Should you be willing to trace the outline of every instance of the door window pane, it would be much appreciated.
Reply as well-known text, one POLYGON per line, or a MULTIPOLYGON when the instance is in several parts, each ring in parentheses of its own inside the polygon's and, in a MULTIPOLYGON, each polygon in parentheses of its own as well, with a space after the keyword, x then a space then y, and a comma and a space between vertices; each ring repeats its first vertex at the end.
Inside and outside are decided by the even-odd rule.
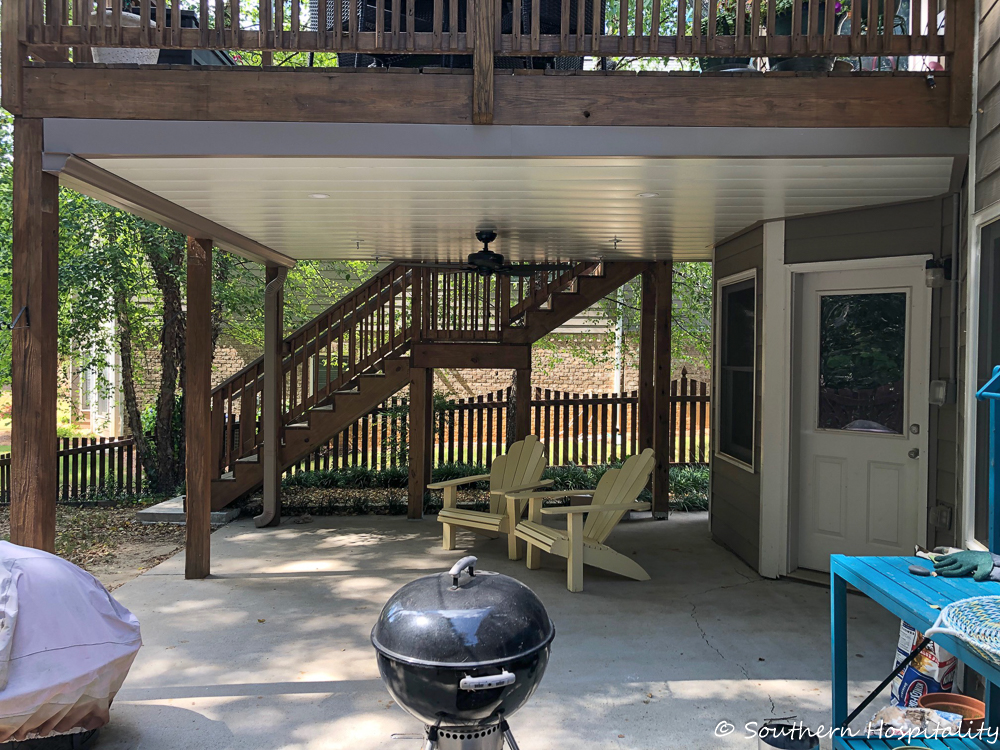
POLYGON ((903 434, 905 413, 903 385, 905 368, 907 296, 905 292, 823 295, 820 302, 820 343, 818 428, 899 434, 903 434))
POLYGON ((754 278, 721 287, 721 307, 720 388, 719 452, 753 466, 755 414, 755 373, 756 283, 754 278))

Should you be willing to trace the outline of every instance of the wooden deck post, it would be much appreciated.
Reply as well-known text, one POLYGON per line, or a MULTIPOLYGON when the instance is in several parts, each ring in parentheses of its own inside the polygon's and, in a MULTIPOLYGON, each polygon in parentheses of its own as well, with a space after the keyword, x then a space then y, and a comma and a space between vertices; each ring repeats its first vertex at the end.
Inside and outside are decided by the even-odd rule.
POLYGON ((672 368, 671 347, 672 285, 673 261, 658 261, 654 268, 656 293, 654 337, 655 341, 654 396, 655 400, 654 407, 653 447, 657 462, 653 474, 653 513, 664 517, 669 512, 669 470, 671 461, 670 448, 672 442, 670 412, 672 405, 670 401, 670 385, 672 368))
POLYGON ((262 402, 262 440, 259 459, 262 463, 263 477, 263 488, 262 513, 254 518, 256 527, 276 526, 280 523, 281 511, 281 480, 282 468, 280 459, 281 433, 281 408, 283 341, 283 290, 288 268, 269 265, 266 269, 264 338, 264 372, 262 402))
POLYGON ((531 433, 531 368, 517 368, 515 372, 515 379, 513 392, 515 401, 514 407, 515 411, 514 428, 515 436, 513 441, 508 440, 509 444, 517 440, 521 440, 531 433))
POLYGON ((638 425, 638 451, 653 447, 653 430, 655 411, 654 369, 655 355, 656 307, 656 279, 652 270, 642 271, 641 279, 639 366, 638 409, 637 413, 638 425))
POLYGON ((419 519, 423 518, 423 497, 427 486, 431 481, 431 474, 433 451, 433 368, 411 368, 410 373, 408 454, 409 462, 408 505, 408 519, 419 519))
POLYGON ((210 560, 212 453, 208 448, 212 439, 211 425, 212 309, 212 240, 187 238, 187 293, 185 383, 186 467, 186 532, 185 577, 189 579, 201 579, 210 575, 210 560))
POLYGON ((16 117, 14 123, 12 262, 12 411, 10 492, 11 512, 10 525, 12 543, 55 552, 55 515, 57 492, 57 448, 56 425, 57 371, 58 178, 42 172, 43 128, 41 120, 16 117))
POLYGON ((948 62, 951 83, 949 109, 949 127, 964 127, 969 125, 973 112, 974 91, 973 93, 974 46, 977 21, 976 12, 976 4, 971 0, 948 0, 946 14, 948 21, 946 25, 946 33, 948 40, 954 47, 954 53, 948 62))
POLYGON ((473 81, 472 122, 477 125, 489 125, 493 123, 494 98, 494 7, 495 3, 491 0, 475 0, 474 6, 473 61, 473 81))

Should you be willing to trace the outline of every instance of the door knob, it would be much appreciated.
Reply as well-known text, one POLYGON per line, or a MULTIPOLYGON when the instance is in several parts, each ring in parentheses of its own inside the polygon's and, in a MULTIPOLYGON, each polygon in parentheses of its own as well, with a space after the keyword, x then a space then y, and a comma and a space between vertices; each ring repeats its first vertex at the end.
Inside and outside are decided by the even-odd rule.
POLYGON ((908 451, 908 457, 912 459, 917 459, 920 454, 919 448, 913 448, 908 451))

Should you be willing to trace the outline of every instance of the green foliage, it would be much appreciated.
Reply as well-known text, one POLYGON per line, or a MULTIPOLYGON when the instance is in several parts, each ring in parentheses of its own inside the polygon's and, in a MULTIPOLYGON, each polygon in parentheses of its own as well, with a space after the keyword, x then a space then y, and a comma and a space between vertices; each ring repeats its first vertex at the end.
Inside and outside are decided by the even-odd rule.
POLYGON ((902 380, 905 361, 905 347, 906 295, 901 293, 880 294, 846 295, 827 296, 823 298, 821 310, 820 373, 822 386, 827 388, 870 389, 902 380))
POLYGON ((671 503, 671 509, 682 511, 703 511, 708 509, 709 483, 709 469, 707 465, 692 465, 690 466, 675 466, 670 469, 671 503))
MULTIPOLYGON (((574 356, 591 364, 613 370, 616 365, 616 343, 615 328, 621 325, 623 332, 622 354, 624 367, 638 367, 641 299, 641 279, 637 277, 621 287, 618 292, 602 299, 596 306, 609 322, 608 332, 590 336, 551 334, 533 345, 550 353, 548 370, 559 366, 567 356, 574 356)), ((712 264, 708 262, 678 262, 674 264, 671 354, 675 366, 687 364, 709 368, 711 354, 712 264)))
MULTIPOLYGON (((185 452, 184 437, 184 424, 185 418, 183 405, 184 401, 182 394, 175 394, 174 403, 174 408, 172 413, 170 437, 173 441, 175 455, 183 456, 185 452)), ((154 456, 156 454, 158 437, 155 429, 156 425, 157 409, 156 403, 151 403, 141 413, 141 422, 143 431, 149 441, 149 449, 154 456)), ((158 477, 155 472, 146 478, 151 487, 156 487, 158 483, 158 477)))
MULTIPOLYGON (((483 465, 466 463, 451 463, 436 466, 432 472, 432 482, 439 482, 449 481, 465 477, 489 474, 490 470, 483 465)), ((489 480, 484 480, 463 486, 464 489, 489 490, 489 480)))
MULTIPOLYGON (((456 405, 443 393, 435 392, 432 397, 433 403, 433 413, 432 422, 434 435, 439 438, 444 436, 446 426, 451 424, 456 405)), ((390 431, 385 444, 384 453, 385 457, 394 457, 398 463, 405 463, 408 459, 408 442, 406 428, 390 431)), ((377 414, 390 419, 398 420, 401 425, 408 425, 409 405, 407 400, 395 405, 390 405, 380 410, 377 414)))
MULTIPOLYGON (((216 254, 215 277, 213 288, 213 295, 218 313, 218 324, 222 330, 239 342, 258 348, 263 348, 264 266, 236 256, 221 252, 216 254)), ((289 271, 284 290, 285 304, 283 312, 286 335, 297 329, 335 301, 343 297, 377 272, 379 265, 369 261, 307 261, 300 261, 289 271)))
MULTIPOLYGON (((406 466, 377 469, 358 466, 321 471, 301 472, 285 477, 282 483, 283 488, 330 489, 405 489, 408 484, 408 470, 406 466)), ((707 466, 675 466, 670 469, 671 485, 671 508, 680 511, 707 510, 709 473, 707 466)), ((541 478, 554 480, 550 489, 557 491, 593 489, 607 470, 621 467, 621 462, 585 467, 571 465, 548 467, 541 478)), ((452 463, 434 467, 432 482, 439 482, 489 473, 483 465, 452 463)), ((356 514, 370 513, 383 508, 370 498, 351 496, 342 510, 356 514)), ((424 500, 425 512, 435 512, 441 508, 441 492, 426 492, 424 500)), ((390 500, 389 514, 406 513, 406 502, 395 498, 390 500)), ((488 480, 461 486, 466 490, 486 491, 489 487, 488 480)), ((647 502, 651 500, 650 490, 644 489, 638 499, 647 502)), ((566 504, 569 500, 561 499, 551 504, 566 504)), ((488 501, 484 498, 481 504, 484 508, 488 501)))

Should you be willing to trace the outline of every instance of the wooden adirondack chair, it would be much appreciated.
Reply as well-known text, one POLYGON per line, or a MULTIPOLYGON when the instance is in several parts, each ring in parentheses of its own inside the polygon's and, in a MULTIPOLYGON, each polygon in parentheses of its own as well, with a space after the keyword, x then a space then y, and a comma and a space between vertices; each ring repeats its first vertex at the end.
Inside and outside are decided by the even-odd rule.
POLYGON ((649 574, 632 559, 612 549, 604 543, 621 518, 630 510, 649 510, 651 504, 635 500, 648 482, 655 463, 653 449, 648 449, 627 459, 621 468, 608 470, 602 477, 596 489, 549 492, 533 491, 507 494, 507 499, 514 509, 526 500, 529 504, 528 519, 517 524, 513 535, 528 543, 527 568, 540 568, 541 550, 567 558, 567 588, 572 592, 583 591, 583 564, 591 565, 637 580, 649 580, 649 574), (548 508, 541 507, 545 499, 592 494, 593 498, 590 505, 548 508), (542 524, 542 515, 567 517, 566 532, 542 524))
POLYGON ((512 444, 506 454, 494 459, 490 474, 477 475, 428 485, 429 490, 443 489, 443 508, 438 514, 438 519, 443 525, 443 549, 450 550, 455 549, 455 528, 462 527, 489 536, 495 536, 502 533, 508 535, 508 557, 514 561, 520 558, 520 545, 512 532, 514 524, 521 518, 527 500, 511 504, 504 499, 507 494, 551 485, 552 480, 539 480, 547 464, 544 446, 536 436, 531 435, 512 444), (457 490, 459 486, 488 479, 490 482, 490 512, 457 509, 457 490), (508 520, 511 512, 515 513, 513 524, 508 520))

